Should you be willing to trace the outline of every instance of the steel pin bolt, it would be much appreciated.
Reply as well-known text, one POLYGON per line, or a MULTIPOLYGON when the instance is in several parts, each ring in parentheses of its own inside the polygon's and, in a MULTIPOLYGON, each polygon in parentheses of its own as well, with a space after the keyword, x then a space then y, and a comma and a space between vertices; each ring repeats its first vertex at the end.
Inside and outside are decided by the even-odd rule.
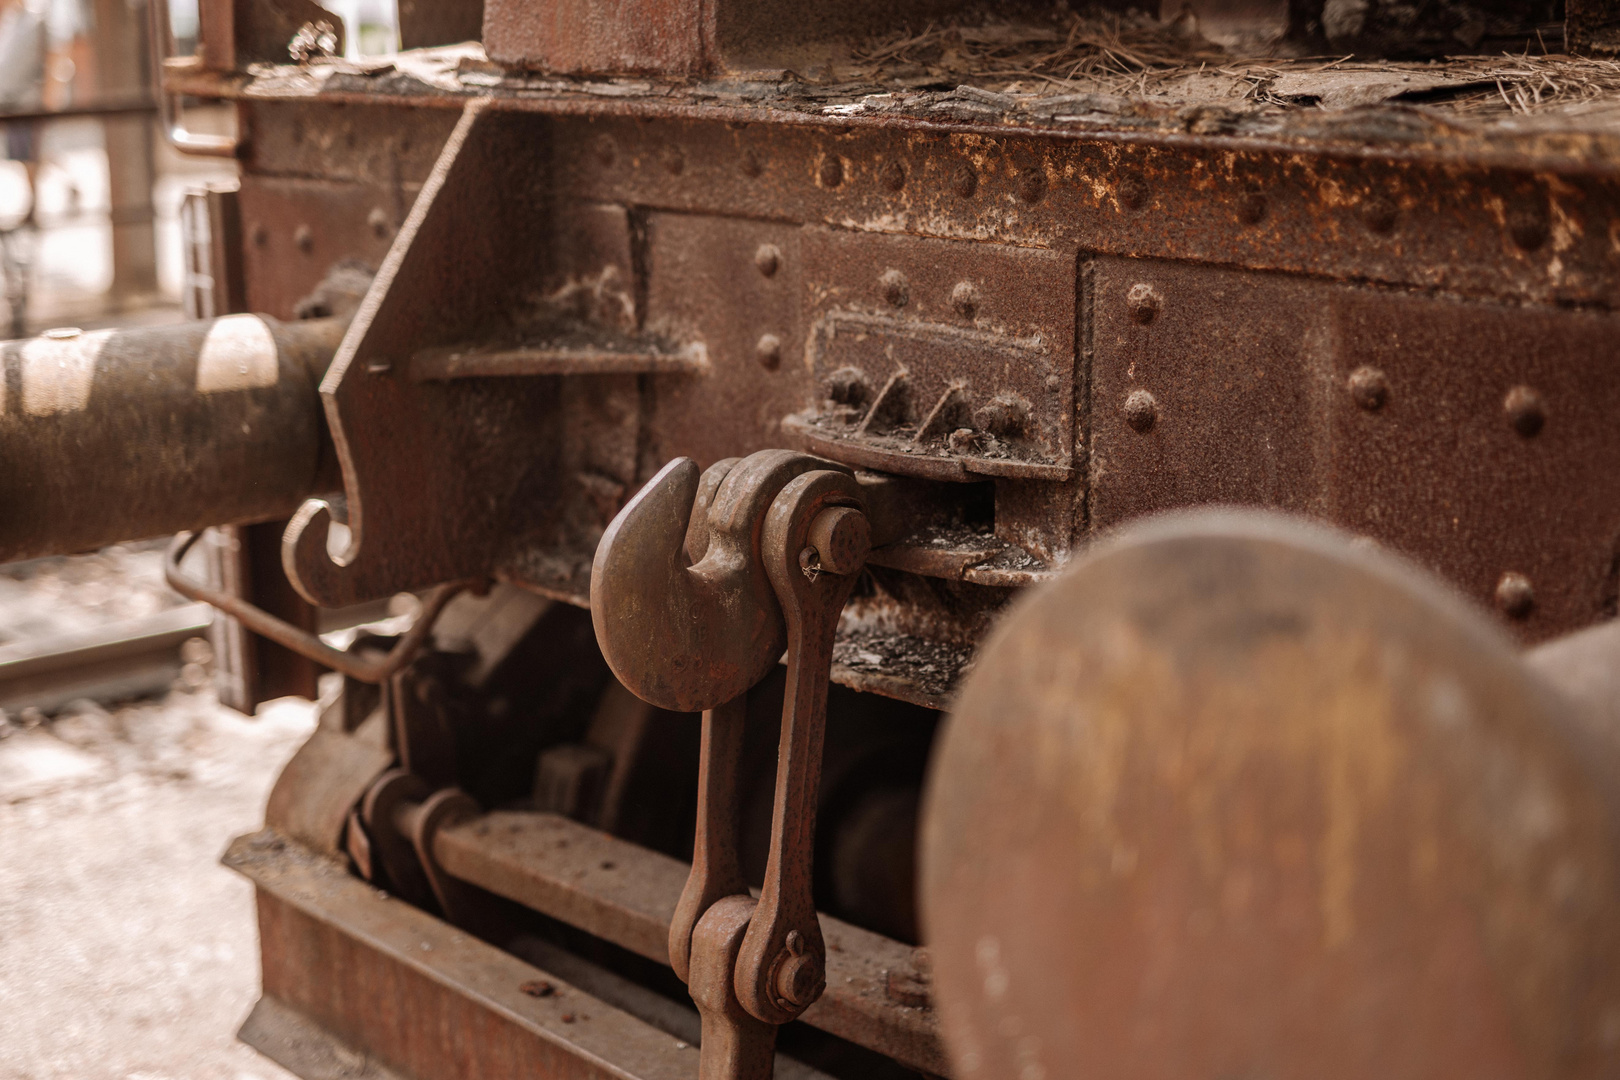
POLYGON ((813 560, 820 570, 834 574, 845 575, 856 572, 863 564, 870 546, 870 526, 866 517, 860 510, 849 507, 831 507, 820 512, 812 522, 807 535, 807 542, 813 553, 813 560))
POLYGON ((755 351, 757 362, 768 371, 776 371, 781 365, 781 342, 778 336, 773 334, 763 334, 757 343, 755 351))
POLYGON ((1513 619, 1524 619, 1530 614, 1534 606, 1534 591, 1531 583, 1525 575, 1510 571, 1502 574, 1495 589, 1495 600, 1498 607, 1504 614, 1513 619))
POLYGON ((1510 423, 1520 436, 1533 439, 1542 429, 1546 420, 1546 404, 1542 396, 1531 387, 1520 385, 1512 388, 1504 398, 1504 411, 1510 423))
POLYGON ((1354 401, 1361 408, 1368 411, 1377 411, 1388 401, 1389 387, 1387 379, 1382 370, 1369 366, 1360 366, 1352 372, 1347 381, 1347 385, 1354 401))
POLYGON ((1140 433, 1146 433, 1156 425, 1158 405, 1155 397, 1148 391, 1139 389, 1131 392, 1125 400, 1122 411, 1126 421, 1132 429, 1140 433))
POLYGON ((760 244, 755 253, 755 264, 760 273, 767 278, 774 277, 780 267, 781 259, 781 252, 774 244, 760 244))
POLYGON ((1139 282, 1131 287, 1126 296, 1127 307, 1133 320, 1139 324, 1145 325, 1150 323, 1155 319, 1162 307, 1163 296, 1151 285, 1139 282))

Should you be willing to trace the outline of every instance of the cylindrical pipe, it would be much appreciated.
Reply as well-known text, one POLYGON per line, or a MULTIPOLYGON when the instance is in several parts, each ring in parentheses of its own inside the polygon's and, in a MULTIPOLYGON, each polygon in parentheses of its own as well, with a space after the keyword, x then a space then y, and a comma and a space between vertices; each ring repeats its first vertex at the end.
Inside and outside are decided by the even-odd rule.
POLYGON ((326 437, 317 384, 342 338, 346 322, 335 318, 285 324, 259 315, 233 315, 209 321, 127 330, 56 330, 38 338, 0 343, 0 562, 81 551, 115 542, 290 516, 306 498, 322 489, 326 437))

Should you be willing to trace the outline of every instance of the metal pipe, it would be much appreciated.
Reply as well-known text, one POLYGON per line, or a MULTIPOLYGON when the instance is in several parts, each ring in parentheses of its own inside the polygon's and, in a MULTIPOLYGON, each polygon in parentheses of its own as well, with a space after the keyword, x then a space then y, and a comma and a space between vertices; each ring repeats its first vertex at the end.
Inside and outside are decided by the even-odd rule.
POLYGON ((0 508, 0 562, 78 552, 114 543, 221 525, 289 517, 306 498, 325 489, 322 470, 330 458, 317 385, 344 334, 346 319, 283 323, 263 316, 235 315, 209 321, 128 330, 53 330, 38 338, 0 343, 0 508))

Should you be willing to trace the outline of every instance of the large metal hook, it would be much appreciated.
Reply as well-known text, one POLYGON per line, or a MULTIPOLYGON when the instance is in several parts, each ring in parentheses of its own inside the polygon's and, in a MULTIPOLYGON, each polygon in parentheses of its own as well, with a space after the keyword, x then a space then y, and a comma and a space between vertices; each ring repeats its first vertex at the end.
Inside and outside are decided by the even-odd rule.
POLYGON ((709 710, 736 698, 760 680, 781 657, 787 645, 786 622, 760 552, 762 532, 771 502, 795 478, 812 470, 853 474, 847 466, 788 450, 771 450, 717 463, 701 474, 691 458, 678 458, 666 465, 619 513, 605 531, 594 560, 590 594, 593 623, 606 660, 616 676, 632 693, 661 708, 681 712, 709 710))

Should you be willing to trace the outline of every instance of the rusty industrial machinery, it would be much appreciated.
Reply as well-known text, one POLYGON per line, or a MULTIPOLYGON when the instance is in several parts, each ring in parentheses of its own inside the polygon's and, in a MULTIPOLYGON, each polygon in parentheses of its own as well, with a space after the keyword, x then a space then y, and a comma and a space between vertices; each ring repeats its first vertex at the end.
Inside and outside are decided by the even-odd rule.
POLYGON ((1 555, 14 559, 170 534, 169 581, 228 620, 222 698, 239 708, 325 686, 319 727, 276 782, 261 830, 224 856, 256 885, 264 990, 240 1037, 304 1077, 937 1078, 1611 1077, 1620 1067, 1620 622, 1620 9, 1608 1, 1188 0, 1145 13, 1120 4, 702 0, 402 0, 400 55, 345 60, 342 21, 307 0, 202 0, 199 53, 175 59, 153 5, 165 127, 180 150, 236 157, 241 185, 198 196, 211 229, 212 321, 5 343, 1 555), (417 593, 409 631, 324 641, 321 611, 417 593), (183 105, 229 102, 234 135, 192 133, 183 105))

